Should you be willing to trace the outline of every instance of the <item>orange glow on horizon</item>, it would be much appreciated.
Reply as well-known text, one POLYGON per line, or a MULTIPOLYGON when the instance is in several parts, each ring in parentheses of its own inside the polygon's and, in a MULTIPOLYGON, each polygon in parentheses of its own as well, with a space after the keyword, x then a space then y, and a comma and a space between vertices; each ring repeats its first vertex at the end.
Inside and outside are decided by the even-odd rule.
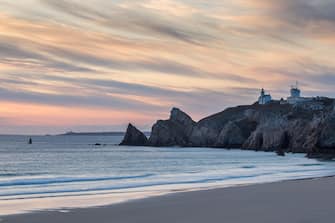
POLYGON ((99 108, 88 108, 72 107, 58 106, 24 103, 19 103, 0 101, 0 114, 10 120, 11 124, 19 126, 22 125, 38 126, 42 125, 61 126, 68 126, 80 124, 81 125, 109 125, 126 124, 128 120, 137 120, 137 123, 141 124, 150 121, 146 115, 140 113, 129 111, 122 111, 99 108))
POLYGON ((310 1, 246 0, 226 1, 213 0, 209 2, 173 0, 113 1, 96 0, 88 1, 19 1, 2 0, 0 12, 0 118, 1 131, 7 127, 10 131, 31 132, 30 126, 44 126, 48 129, 72 126, 107 126, 112 125, 119 128, 129 122, 134 122, 144 126, 150 126, 155 120, 166 118, 171 107, 180 107, 193 117, 200 118, 235 105, 253 103, 258 96, 260 88, 264 87, 276 98, 286 97, 287 87, 298 79, 305 94, 335 97, 333 90, 335 69, 333 64, 335 39, 333 29, 335 20, 329 16, 328 8, 334 8, 330 1, 322 0, 312 3, 310 1))

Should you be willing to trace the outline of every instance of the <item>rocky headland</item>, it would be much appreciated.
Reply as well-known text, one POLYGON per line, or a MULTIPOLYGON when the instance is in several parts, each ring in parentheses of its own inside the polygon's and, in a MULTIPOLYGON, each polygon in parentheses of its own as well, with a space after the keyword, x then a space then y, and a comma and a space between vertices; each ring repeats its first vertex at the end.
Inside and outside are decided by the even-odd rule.
POLYGON ((256 103, 252 105, 239 106, 227 109, 221 112, 205 118, 197 122, 193 121, 191 117, 184 112, 177 108, 172 108, 169 120, 159 120, 153 125, 151 135, 148 139, 144 134, 130 124, 124 139, 122 145, 152 146, 157 147, 169 146, 192 147, 207 147, 226 148, 230 149, 237 148, 266 151, 275 151, 278 153, 286 152, 307 153, 310 157, 327 156, 333 156, 335 153, 335 100, 328 98, 315 98, 314 100, 296 104, 283 103, 276 101, 263 105, 256 103))

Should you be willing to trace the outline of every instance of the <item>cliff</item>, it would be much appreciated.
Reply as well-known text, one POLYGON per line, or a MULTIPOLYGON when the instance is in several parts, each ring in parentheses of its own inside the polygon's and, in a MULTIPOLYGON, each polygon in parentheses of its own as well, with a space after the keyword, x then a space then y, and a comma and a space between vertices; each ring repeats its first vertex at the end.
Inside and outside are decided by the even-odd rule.
POLYGON ((170 116, 169 120, 159 120, 153 125, 151 135, 148 144, 151 146, 190 146, 189 141, 191 134, 193 131, 193 127, 197 124, 187 114, 176 108, 173 108, 170 116))
MULTIPOLYGON (((205 118, 197 122, 193 121, 186 113, 176 108, 172 109, 169 120, 159 120, 154 124, 150 138, 145 144, 149 146, 167 146, 200 147, 239 148, 244 149, 270 151, 301 152, 311 154, 335 154, 335 103, 334 99, 324 98, 317 98, 315 100, 294 105, 273 102, 265 105, 256 104, 229 108, 221 112, 205 118)), ((127 140, 123 142, 127 145, 127 140)))

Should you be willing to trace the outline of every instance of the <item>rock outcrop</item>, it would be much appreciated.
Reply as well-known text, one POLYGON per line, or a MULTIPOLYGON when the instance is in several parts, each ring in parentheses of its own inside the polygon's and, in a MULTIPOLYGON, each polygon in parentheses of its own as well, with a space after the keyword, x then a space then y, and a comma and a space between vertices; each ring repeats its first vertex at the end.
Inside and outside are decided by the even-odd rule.
POLYGON ((221 112, 205 118, 196 123, 187 114, 177 108, 173 108, 169 120, 158 120, 154 125, 149 139, 146 145, 154 146, 206 147, 239 148, 245 149, 268 151, 275 151, 283 154, 286 152, 302 152, 311 154, 320 153, 335 153, 335 103, 334 99, 322 98, 317 98, 313 101, 294 105, 275 102, 264 105, 255 104, 251 105, 229 108, 221 112))
POLYGON ((321 131, 320 136, 317 143, 318 147, 323 148, 327 148, 332 149, 330 148, 335 148, 335 115, 333 116, 332 116, 327 119, 326 118, 325 124, 322 128, 321 131))
POLYGON ((193 130, 193 128, 196 123, 185 113, 177 108, 173 108, 171 112, 169 120, 160 120, 155 123, 152 129, 151 135, 149 139, 149 145, 154 146, 187 146, 189 137, 193 130))
POLYGON ((223 128, 220 132, 217 139, 216 138, 215 146, 218 147, 243 148, 242 147, 245 141, 249 138, 250 134, 254 131, 257 125, 257 123, 247 119, 241 119, 243 120, 230 121, 226 124, 225 124, 223 128))
POLYGON ((123 140, 120 145, 140 146, 143 146, 148 145, 148 140, 146 136, 139 130, 131 124, 129 124, 125 135, 123 140))

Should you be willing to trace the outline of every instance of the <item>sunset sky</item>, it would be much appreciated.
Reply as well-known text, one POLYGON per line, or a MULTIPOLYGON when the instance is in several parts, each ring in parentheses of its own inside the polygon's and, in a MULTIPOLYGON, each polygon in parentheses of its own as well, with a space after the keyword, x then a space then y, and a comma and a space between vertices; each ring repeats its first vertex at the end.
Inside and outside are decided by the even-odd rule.
POLYGON ((101 131, 124 130, 129 120, 143 130, 149 130, 156 119, 166 119, 172 106, 178 107, 190 114, 196 120, 234 105, 254 103, 259 94, 259 89, 263 87, 275 98, 287 97, 290 85, 298 81, 305 96, 321 95, 335 97, 335 0, 144 0, 66 0, 0 0, 0 134, 30 134, 59 133, 67 131, 101 131))

